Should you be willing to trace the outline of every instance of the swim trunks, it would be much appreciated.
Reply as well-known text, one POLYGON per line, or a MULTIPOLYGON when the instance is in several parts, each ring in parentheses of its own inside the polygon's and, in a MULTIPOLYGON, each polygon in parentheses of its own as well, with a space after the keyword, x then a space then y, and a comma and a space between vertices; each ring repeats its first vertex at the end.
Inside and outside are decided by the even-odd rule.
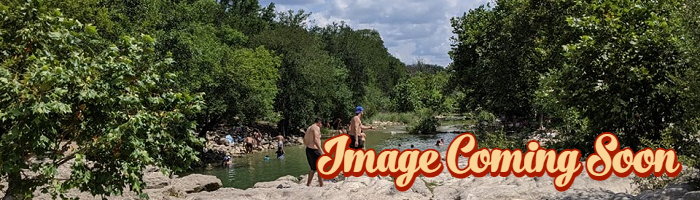
POLYGON ((351 139, 350 143, 349 148, 356 149, 356 150, 363 149, 364 147, 364 141, 359 137, 361 136, 358 136, 359 142, 358 140, 358 144, 359 145, 355 146, 355 136, 351 135, 350 134, 350 139, 351 139))
POLYGON ((246 150, 248 151, 252 151, 254 147, 253 143, 246 143, 246 150))
POLYGON ((306 147, 306 154, 309 166, 310 166, 311 170, 316 171, 317 171, 317 166, 316 166, 318 158, 319 159, 321 155, 321 154, 320 150, 316 149, 312 149, 308 147, 306 147))
POLYGON ((276 152, 278 158, 284 155, 284 153, 282 149, 282 146, 278 146, 278 148, 276 152))

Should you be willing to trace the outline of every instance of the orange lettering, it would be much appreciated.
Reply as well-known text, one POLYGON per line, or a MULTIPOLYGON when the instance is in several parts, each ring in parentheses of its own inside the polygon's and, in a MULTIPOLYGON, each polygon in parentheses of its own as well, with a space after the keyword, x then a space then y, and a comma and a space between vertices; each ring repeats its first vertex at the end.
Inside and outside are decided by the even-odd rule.
POLYGON ((444 167, 443 166, 438 152, 434 150, 428 150, 424 152, 417 150, 406 150, 399 153, 397 149, 384 150, 377 156, 374 150, 365 151, 349 149, 350 136, 345 134, 334 137, 326 141, 323 146, 326 153, 320 157, 317 163, 319 170, 320 176, 325 179, 331 179, 339 175, 340 171, 340 166, 343 166, 343 173, 347 176, 354 176, 358 177, 366 173, 371 177, 375 177, 378 175, 385 176, 389 175, 396 178, 394 183, 398 191, 407 191, 413 184, 416 178, 422 174, 427 177, 434 177, 441 173, 444 167))
POLYGON ((453 176, 457 178, 464 178, 470 175, 478 177, 482 177, 491 172, 491 176, 508 176, 512 171, 516 177, 521 177, 525 175, 532 177, 536 176, 541 177, 545 172, 555 178, 554 182, 556 190, 563 191, 569 188, 573 184, 573 180, 582 172, 583 168, 579 160, 581 156, 580 151, 576 150, 565 150, 561 153, 557 155, 554 149, 547 150, 540 148, 540 144, 536 141, 530 141, 528 144, 528 150, 524 155, 520 149, 514 151, 497 149, 489 150, 485 148, 475 151, 477 143, 472 133, 464 133, 456 137, 447 149, 446 160, 448 169, 453 176), (459 168, 458 163, 458 155, 470 158, 468 164, 465 168, 459 168))

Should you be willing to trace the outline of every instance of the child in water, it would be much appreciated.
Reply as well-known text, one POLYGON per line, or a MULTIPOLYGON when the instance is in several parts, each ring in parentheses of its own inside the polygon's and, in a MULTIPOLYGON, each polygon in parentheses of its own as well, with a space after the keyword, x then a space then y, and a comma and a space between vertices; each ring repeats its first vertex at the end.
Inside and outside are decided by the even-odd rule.
POLYGON ((232 165, 232 160, 230 156, 228 155, 226 155, 223 160, 222 162, 222 166, 223 166, 227 167, 232 165))

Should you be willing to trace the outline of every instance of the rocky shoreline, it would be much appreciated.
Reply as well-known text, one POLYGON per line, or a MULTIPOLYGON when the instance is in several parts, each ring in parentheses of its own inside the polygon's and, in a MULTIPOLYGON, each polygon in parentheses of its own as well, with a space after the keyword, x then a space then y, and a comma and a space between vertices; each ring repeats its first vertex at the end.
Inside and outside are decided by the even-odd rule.
MULTIPOLYGON (((569 190, 562 192, 557 191, 553 185, 553 178, 548 176, 538 177, 490 177, 476 178, 472 176, 462 179, 455 178, 446 170, 436 177, 419 177, 408 191, 402 192, 396 190, 392 177, 345 177, 341 175, 332 180, 326 180, 323 187, 318 187, 318 182, 314 181, 311 188, 306 186, 306 175, 281 177, 275 181, 258 183, 253 187, 245 190, 233 188, 222 188, 222 182, 214 176, 197 174, 193 174, 182 177, 167 177, 155 168, 150 168, 145 173, 144 180, 147 184, 146 192, 151 199, 178 199, 199 200, 222 199, 363 199, 481 199, 632 199, 646 200, 657 199, 700 199, 700 191, 692 191, 689 184, 675 184, 658 191, 646 191, 639 194, 634 193, 635 187, 632 183, 632 176, 623 178, 612 176, 608 179, 603 181, 596 181, 590 178, 585 171, 578 176, 569 190)), ((70 191, 66 196, 84 199, 96 199, 86 192, 70 191)), ((109 197, 107 199, 140 199, 135 194, 127 192, 123 196, 109 197)), ((50 195, 40 194, 37 190, 35 199, 51 199, 50 195)), ((460 164, 463 168, 466 164, 467 158, 460 158, 460 164)), ((685 168, 684 171, 689 170, 696 175, 699 171, 685 168)), ((5 195, 0 191, 0 196, 5 195)))
MULTIPOLYGON (((269 130, 261 131, 256 128, 251 129, 247 128, 236 128, 224 127, 222 126, 213 131, 207 132, 204 154, 201 157, 202 162, 206 164, 222 162, 224 156, 239 157, 245 155, 246 151, 244 143, 239 141, 238 136, 244 137, 253 136, 255 131, 261 134, 260 144, 255 146, 253 151, 256 152, 278 148, 276 134, 269 130), (234 142, 232 143, 226 139, 226 135, 232 135, 234 142)), ((290 135, 285 137, 284 138, 284 146, 296 146, 303 145, 303 136, 290 135)), ((400 125, 402 123, 396 122, 372 121, 372 125, 385 129, 388 127, 400 125)), ((298 130, 300 131, 298 135, 302 135, 304 134, 303 130, 298 130)), ((331 130, 331 132, 336 133, 339 131, 337 130, 331 130)), ((324 135, 324 137, 329 137, 334 135, 324 135)))

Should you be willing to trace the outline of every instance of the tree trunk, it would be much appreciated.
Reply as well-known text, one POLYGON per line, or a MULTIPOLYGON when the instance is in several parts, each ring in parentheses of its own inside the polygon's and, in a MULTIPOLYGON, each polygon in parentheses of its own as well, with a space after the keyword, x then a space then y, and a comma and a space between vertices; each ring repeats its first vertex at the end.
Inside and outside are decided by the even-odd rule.
POLYGON ((21 182, 21 173, 18 172, 14 173, 8 174, 8 186, 5 192, 5 196, 1 199, 4 200, 12 200, 21 199, 17 197, 20 188, 19 185, 21 182))

